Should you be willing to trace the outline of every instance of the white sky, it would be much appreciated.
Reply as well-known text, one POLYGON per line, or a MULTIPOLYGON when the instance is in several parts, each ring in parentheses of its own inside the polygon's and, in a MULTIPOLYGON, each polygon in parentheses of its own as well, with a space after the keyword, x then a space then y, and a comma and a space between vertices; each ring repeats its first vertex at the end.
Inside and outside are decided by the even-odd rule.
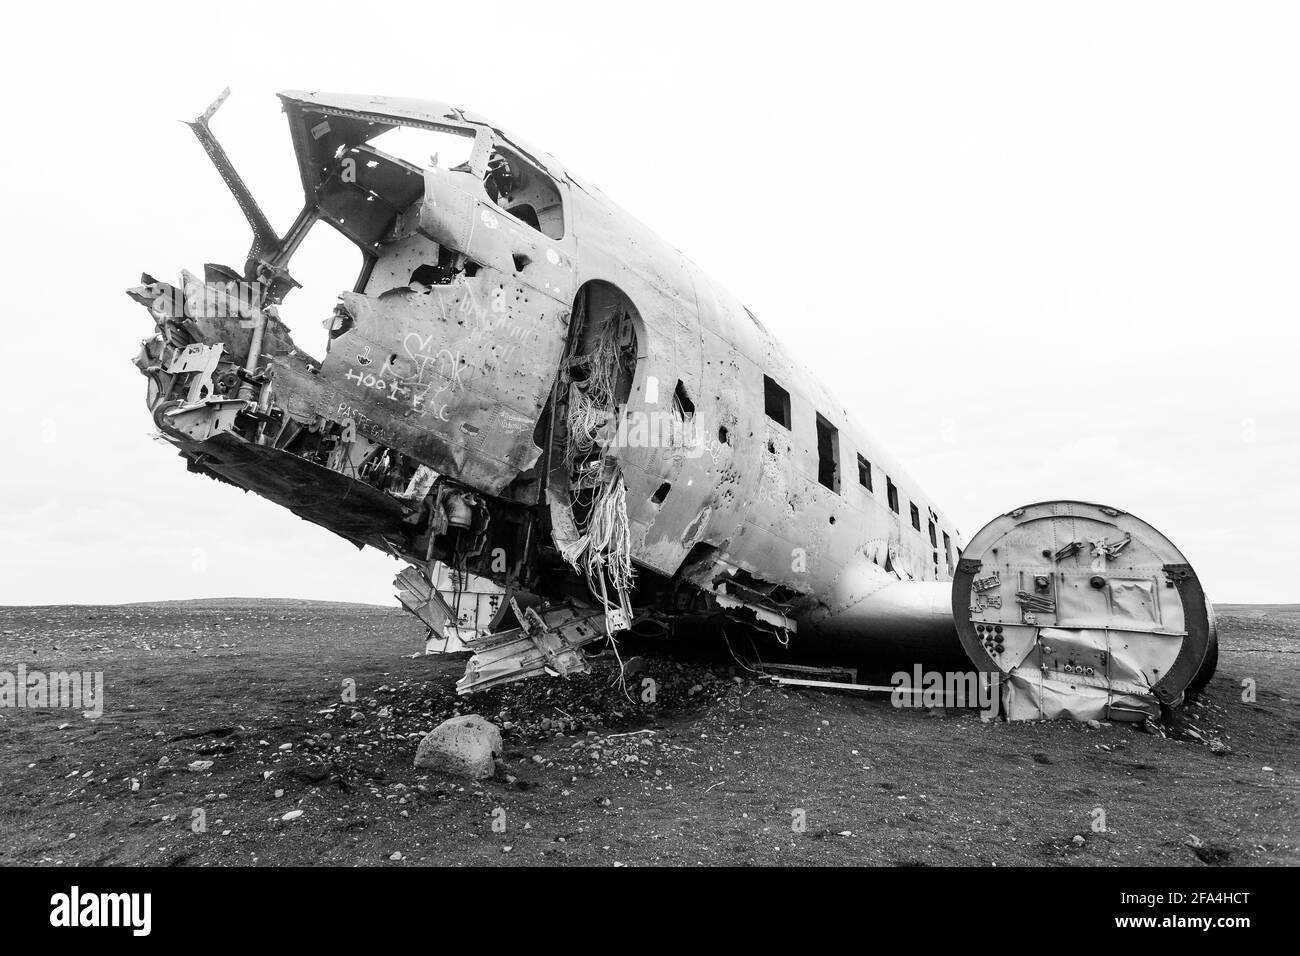
MULTIPOLYGON (((286 228, 302 197, 276 90, 298 88, 435 98, 485 114, 587 177, 729 287, 871 427, 969 537, 992 516, 1027 502, 1067 496, 1110 503, 1155 523, 1184 550, 1215 601, 1297 602, 1300 448, 1296 263, 1300 261, 1300 10, 1267 3, 647 4, 638 16, 613 3, 420 3, 16 5, 7 10, 0 68, 9 142, 1 153, 6 308, 0 397, 9 416, 0 501, 0 604, 96 602, 243 595, 390 602, 395 561, 352 546, 256 497, 187 473, 172 449, 151 439, 144 380, 128 362, 151 327, 147 313, 122 293, 145 271, 167 281, 210 260, 241 266, 250 238, 240 214, 191 133, 176 120, 197 116, 226 84, 234 91, 213 126, 278 229, 286 228)), ((348 249, 344 278, 325 251, 293 268, 310 289, 287 300, 314 321, 324 316, 360 260, 348 249)))

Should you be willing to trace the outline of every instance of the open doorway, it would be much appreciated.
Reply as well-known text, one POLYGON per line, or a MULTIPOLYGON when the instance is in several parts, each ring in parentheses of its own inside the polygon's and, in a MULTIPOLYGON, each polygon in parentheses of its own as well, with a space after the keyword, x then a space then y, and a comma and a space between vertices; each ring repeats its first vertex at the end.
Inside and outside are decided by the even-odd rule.
POLYGON ((547 492, 554 541, 563 556, 585 580, 589 591, 605 607, 610 633, 628 626, 632 619, 631 594, 633 574, 625 485, 618 457, 620 425, 636 373, 639 315, 630 300, 616 287, 600 281, 584 284, 575 301, 566 360, 559 370, 547 446, 548 463, 547 492))

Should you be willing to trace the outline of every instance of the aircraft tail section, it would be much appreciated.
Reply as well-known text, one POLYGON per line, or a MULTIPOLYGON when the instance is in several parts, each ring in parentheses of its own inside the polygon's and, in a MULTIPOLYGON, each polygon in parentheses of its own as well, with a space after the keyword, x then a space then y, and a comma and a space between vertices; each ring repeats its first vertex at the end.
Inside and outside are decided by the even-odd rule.
POLYGON ((1217 645, 1213 616, 1195 571, 1173 544, 1150 524, 1115 508, 1072 501, 1054 501, 1020 507, 993 520, 970 541, 959 563, 952 590, 952 605, 958 636, 974 664, 1001 677, 1004 711, 1009 719, 1075 718, 1137 721, 1160 716, 1161 706, 1175 706, 1213 674, 1217 645))

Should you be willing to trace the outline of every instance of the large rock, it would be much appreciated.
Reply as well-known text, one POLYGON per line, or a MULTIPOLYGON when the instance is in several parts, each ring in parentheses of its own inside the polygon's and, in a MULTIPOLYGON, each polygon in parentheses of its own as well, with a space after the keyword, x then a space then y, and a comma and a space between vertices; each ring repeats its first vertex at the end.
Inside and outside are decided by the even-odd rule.
POLYGON ((415 767, 461 776, 476 780, 492 776, 494 772, 494 759, 504 753, 499 728, 479 715, 465 715, 448 719, 423 738, 418 748, 414 763, 415 767))

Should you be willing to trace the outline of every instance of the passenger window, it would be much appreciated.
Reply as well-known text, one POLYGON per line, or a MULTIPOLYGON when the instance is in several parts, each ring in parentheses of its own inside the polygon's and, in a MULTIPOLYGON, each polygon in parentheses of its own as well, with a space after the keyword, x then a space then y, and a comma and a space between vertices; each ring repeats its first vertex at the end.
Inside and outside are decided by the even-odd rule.
POLYGON ((898 493, 897 489, 892 480, 886 475, 887 483, 887 497, 889 506, 893 512, 900 513, 900 509, 898 493))
POLYGON ((943 540, 945 559, 947 568, 950 574, 953 570, 952 551, 950 536, 945 531, 942 536, 943 540))
POLYGON ((673 402, 673 410, 682 421, 693 421, 695 413, 695 407, 686 390, 684 383, 679 380, 674 391, 673 402))
POLYGON ((840 490, 840 480, 838 430, 819 414, 816 416, 818 459, 818 482, 838 494, 840 490))
POLYGON ((484 179, 484 187, 490 199, 512 216, 551 239, 560 240, 564 235, 563 207, 559 189, 548 175, 513 150, 499 144, 493 150, 484 179))
POLYGON ((858 454, 857 459, 859 483, 863 487, 870 491, 872 490, 872 479, 870 463, 862 456, 858 454))
POLYGON ((911 523, 914 529, 918 531, 921 530, 919 510, 916 504, 910 502, 910 511, 911 523))
POLYGON ((786 390, 769 377, 764 375, 765 409, 767 416, 788 430, 791 428, 790 396, 786 390))

